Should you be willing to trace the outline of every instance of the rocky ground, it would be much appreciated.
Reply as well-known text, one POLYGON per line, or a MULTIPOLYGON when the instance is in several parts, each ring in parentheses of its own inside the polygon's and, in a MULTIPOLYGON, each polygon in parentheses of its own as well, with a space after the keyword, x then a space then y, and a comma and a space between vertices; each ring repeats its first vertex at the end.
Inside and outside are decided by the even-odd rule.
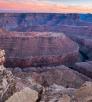
MULTIPOLYGON (((5 54, 4 50, 0 50, 0 83, 0 102, 38 102, 91 102, 92 100, 92 79, 86 76, 71 69, 63 65, 59 66, 49 67, 37 67, 23 68, 19 68, 17 67, 13 69, 9 68, 5 68, 3 65, 5 61, 5 54)), ((91 63, 90 61, 89 63, 91 63)))
POLYGON ((21 67, 42 66, 46 66, 50 65, 50 66, 63 64, 68 66, 72 66, 75 62, 78 62, 80 58, 79 57, 79 48, 78 44, 73 41, 64 34, 62 33, 44 32, 31 32, 27 33, 17 32, 10 32, 3 30, 1 30, 0 35, 0 48, 5 49, 6 53, 6 65, 9 67, 21 67))
POLYGON ((6 100, 12 95, 16 92, 16 87, 15 84, 16 86, 15 82, 16 84, 13 74, 11 72, 11 71, 6 70, 6 69, 3 65, 5 61, 5 54, 4 50, 0 50, 0 102, 5 102, 5 100, 6 100))

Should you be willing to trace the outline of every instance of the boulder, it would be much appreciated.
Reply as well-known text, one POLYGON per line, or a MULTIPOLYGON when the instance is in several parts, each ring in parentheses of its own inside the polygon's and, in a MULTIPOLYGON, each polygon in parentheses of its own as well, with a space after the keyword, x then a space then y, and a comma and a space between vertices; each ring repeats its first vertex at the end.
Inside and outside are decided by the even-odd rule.
POLYGON ((47 88, 45 90, 42 95, 41 100, 40 102, 57 102, 55 101, 60 102, 91 102, 92 100, 92 82, 85 82, 81 87, 77 89, 73 88, 66 88, 62 86, 56 85, 55 84, 50 86, 47 88))
POLYGON ((79 102, 91 102, 92 100, 92 82, 85 82, 77 91, 75 95, 75 96, 78 101, 79 102))
POLYGON ((71 88, 71 89, 63 87, 64 86, 60 86, 58 85, 54 84, 49 87, 45 89, 45 93, 44 91, 41 98, 41 101, 39 102, 57 102, 55 101, 60 102, 72 102, 70 101, 71 99, 69 95, 69 94, 73 94, 71 95, 75 94, 76 90, 76 89, 71 88))
POLYGON ((7 102, 17 102, 15 101, 20 102, 37 102, 38 96, 38 92, 36 92, 36 91, 31 89, 27 87, 25 88, 19 92, 17 92, 6 101, 7 102))

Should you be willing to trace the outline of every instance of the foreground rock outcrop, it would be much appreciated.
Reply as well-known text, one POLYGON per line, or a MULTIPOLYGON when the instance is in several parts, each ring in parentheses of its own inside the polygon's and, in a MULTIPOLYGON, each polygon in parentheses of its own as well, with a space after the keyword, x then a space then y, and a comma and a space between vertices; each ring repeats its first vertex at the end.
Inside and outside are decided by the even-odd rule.
POLYGON ((65 87, 72 87, 77 88, 81 86, 85 81, 91 81, 91 79, 82 74, 75 71, 65 66, 61 65, 62 66, 46 67, 37 67, 37 68, 35 67, 25 68, 22 70, 18 72, 18 70, 16 73, 16 69, 15 71, 16 67, 13 71, 14 75, 19 78, 21 78, 22 82, 27 86, 30 86, 32 82, 35 82, 40 84, 45 87, 47 87, 53 84, 62 85, 65 87), (33 79, 34 81, 31 80, 33 79))
POLYGON ((7 102, 17 102, 15 101, 20 102, 37 102, 38 98, 38 92, 27 87, 25 88, 19 92, 17 92, 6 101, 7 102))
POLYGON ((3 65, 5 61, 5 56, 4 58, 5 54, 4 50, 0 50, 0 102, 5 102, 5 100, 9 98, 16 90, 14 77, 10 71, 6 70, 6 69, 3 65))
POLYGON ((66 88, 62 86, 55 85, 55 84, 47 88, 46 89, 42 96, 41 101, 39 102, 57 102, 55 101, 60 102, 91 102, 92 100, 92 82, 85 82, 81 87, 77 89, 71 88, 66 88))
POLYGON ((22 90, 19 92, 17 92, 6 101, 7 102, 16 102, 17 99, 17 102, 91 102, 92 100, 92 82, 85 82, 82 86, 76 89, 77 88, 67 88, 60 85, 54 84, 53 84, 48 87, 44 88, 42 93, 39 95, 41 96, 39 96, 37 91, 34 90, 27 87, 22 90))
MULTIPOLYGON (((14 68, 13 72, 17 79, 16 82, 17 88, 20 88, 19 92, 17 92, 6 101, 7 102, 16 102, 16 99, 19 102, 57 102, 91 102, 92 100, 92 80, 89 78, 77 72, 62 65, 62 66, 51 67, 47 67, 41 68, 40 67, 36 68, 34 67, 21 69, 20 71, 20 68, 18 73, 14 68)), ((17 69, 18 71, 18 68, 17 69)))
POLYGON ((8 32, 8 31, 3 34, 2 32, 0 35, 0 44, 1 48, 6 50, 6 64, 7 66, 16 67, 16 66, 21 67, 39 66, 57 65, 62 64, 67 65, 71 65, 75 63, 75 62, 79 60, 79 48, 78 44, 77 44, 71 40, 66 36, 62 33, 43 32, 32 32, 26 33, 12 32, 8 32))

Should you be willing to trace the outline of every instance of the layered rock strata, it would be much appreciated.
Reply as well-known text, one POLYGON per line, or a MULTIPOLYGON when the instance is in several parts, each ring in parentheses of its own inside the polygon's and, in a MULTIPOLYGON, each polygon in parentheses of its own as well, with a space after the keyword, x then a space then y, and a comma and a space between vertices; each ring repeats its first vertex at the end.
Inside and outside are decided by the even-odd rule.
POLYGON ((58 64, 71 65, 75 63, 75 62, 79 60, 79 46, 74 42, 67 37, 62 33, 42 32, 44 33, 38 32, 21 33, 17 32, 5 32, 1 31, 0 36, 0 46, 1 48, 6 50, 6 63, 8 66, 17 67, 15 66, 24 67, 37 66, 41 66, 46 65, 44 66, 53 65, 60 65, 58 64))

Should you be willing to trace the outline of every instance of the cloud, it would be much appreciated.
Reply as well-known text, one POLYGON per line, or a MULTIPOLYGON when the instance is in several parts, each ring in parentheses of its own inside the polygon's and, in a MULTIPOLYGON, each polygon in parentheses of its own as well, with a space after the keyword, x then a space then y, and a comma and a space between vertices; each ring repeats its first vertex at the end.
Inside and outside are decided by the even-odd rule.
MULTIPOLYGON (((58 13, 65 12, 92 12, 92 8, 87 7, 87 5, 80 5, 82 4, 77 5, 73 6, 75 5, 68 5, 62 2, 68 1, 69 3, 70 1, 74 2, 76 0, 0 0, 0 9, 9 10, 15 10, 22 11, 37 12, 54 12, 58 13)), ((81 1, 83 0, 79 0, 77 1, 81 1)))

